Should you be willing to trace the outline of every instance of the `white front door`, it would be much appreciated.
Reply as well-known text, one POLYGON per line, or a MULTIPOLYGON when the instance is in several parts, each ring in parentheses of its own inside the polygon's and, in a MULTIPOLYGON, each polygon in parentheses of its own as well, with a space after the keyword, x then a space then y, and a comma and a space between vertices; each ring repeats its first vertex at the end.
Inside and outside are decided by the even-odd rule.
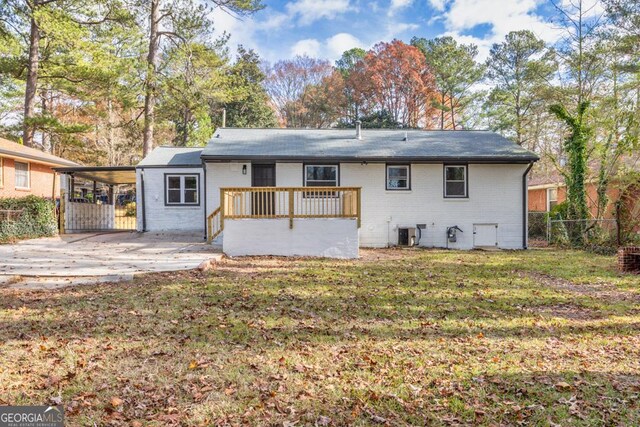
POLYGON ((474 242, 474 247, 498 247, 498 224, 474 224, 473 228, 474 242))

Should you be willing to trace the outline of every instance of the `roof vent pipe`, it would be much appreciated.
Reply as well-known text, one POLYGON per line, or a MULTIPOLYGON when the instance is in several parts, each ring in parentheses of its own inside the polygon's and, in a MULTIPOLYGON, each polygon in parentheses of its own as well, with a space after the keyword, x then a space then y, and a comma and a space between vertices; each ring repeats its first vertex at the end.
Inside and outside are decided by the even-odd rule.
POLYGON ((356 139, 361 140, 362 138, 362 128, 361 130, 362 122, 359 120, 358 119, 355 123, 356 129, 356 139))

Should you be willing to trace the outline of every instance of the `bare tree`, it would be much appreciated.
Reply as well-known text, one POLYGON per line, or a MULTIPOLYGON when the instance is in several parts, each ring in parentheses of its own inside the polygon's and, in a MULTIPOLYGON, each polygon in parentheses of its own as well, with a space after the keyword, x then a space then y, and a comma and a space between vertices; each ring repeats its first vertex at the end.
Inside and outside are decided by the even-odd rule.
POLYGON ((305 105, 305 99, 311 93, 306 89, 311 86, 320 86, 325 78, 329 78, 333 73, 333 68, 328 61, 302 56, 297 56, 290 60, 281 60, 266 69, 267 78, 265 82, 265 87, 277 112, 280 122, 288 127, 299 127, 304 125, 301 119, 303 105, 305 105))

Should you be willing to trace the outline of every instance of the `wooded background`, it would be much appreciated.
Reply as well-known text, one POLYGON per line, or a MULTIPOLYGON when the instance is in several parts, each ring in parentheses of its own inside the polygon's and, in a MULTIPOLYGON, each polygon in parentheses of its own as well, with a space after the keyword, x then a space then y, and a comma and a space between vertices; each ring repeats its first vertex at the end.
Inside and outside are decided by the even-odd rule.
POLYGON ((586 218, 584 181, 594 178, 605 190, 610 181, 637 171, 640 91, 640 6, 637 1, 607 0, 586 2, 579 0, 557 2, 554 23, 564 34, 555 45, 548 45, 526 29, 509 33, 502 42, 493 45, 488 60, 479 62, 477 46, 461 43, 450 37, 381 41, 367 51, 357 48, 346 51, 336 63, 303 56, 267 64, 253 51, 242 46, 229 46, 228 35, 213 37, 212 9, 221 8, 238 16, 259 12, 265 6, 256 0, 0 0, 0 133, 6 137, 88 165, 134 165, 156 145, 203 146, 221 123, 224 108, 228 127, 353 127, 357 119, 367 128, 490 129, 543 156, 534 173, 564 175, 571 202, 570 217, 586 218))

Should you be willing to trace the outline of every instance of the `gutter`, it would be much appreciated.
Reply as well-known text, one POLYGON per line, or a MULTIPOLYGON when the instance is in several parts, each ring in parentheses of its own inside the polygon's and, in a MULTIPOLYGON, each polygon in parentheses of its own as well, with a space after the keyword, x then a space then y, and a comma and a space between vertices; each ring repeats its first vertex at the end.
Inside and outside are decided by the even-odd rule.
POLYGON ((204 216, 203 214, 204 228, 204 239, 206 240, 208 239, 207 218, 207 177, 206 162, 202 159, 203 179, 204 183, 203 188, 203 195, 204 195, 203 199, 204 216))
POLYGON ((5 157, 14 158, 19 160, 29 161, 46 165, 52 167, 71 167, 78 166, 78 164, 71 161, 66 161, 65 159, 57 160, 30 154, 22 153, 17 153, 17 152, 0 148, 0 155, 3 155, 5 157))
POLYGON ((528 249, 528 191, 527 180, 528 174, 532 168, 535 163, 531 162, 523 174, 522 181, 522 210, 523 228, 522 245, 524 250, 528 249))
POLYGON ((141 185, 141 200, 142 204, 141 208, 142 216, 142 232, 146 232, 146 213, 145 204, 146 206, 145 197, 144 176, 144 168, 140 168, 141 174, 140 173, 141 185))
POLYGON ((370 157, 310 156, 283 156, 261 155, 202 155, 200 159, 210 162, 232 162, 236 161, 240 162, 253 161, 288 162, 309 162, 313 161, 354 163, 365 162, 379 162, 384 163, 392 161, 397 162, 428 163, 456 163, 454 162, 469 163, 502 164, 527 164, 539 160, 539 158, 530 156, 524 157, 484 157, 446 156, 438 157, 382 156, 370 157))

